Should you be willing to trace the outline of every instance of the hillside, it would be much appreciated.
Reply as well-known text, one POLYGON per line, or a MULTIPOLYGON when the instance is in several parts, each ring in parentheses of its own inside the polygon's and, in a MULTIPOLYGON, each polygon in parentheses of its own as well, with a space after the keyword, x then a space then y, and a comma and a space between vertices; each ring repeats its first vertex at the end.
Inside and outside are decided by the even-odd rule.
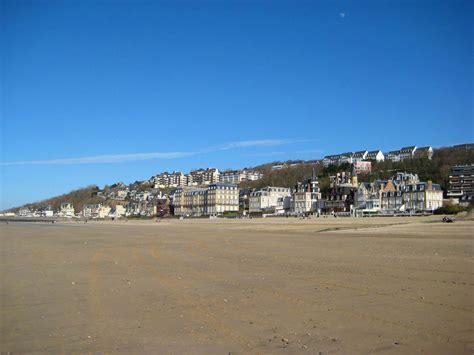
MULTIPOLYGON (((372 181, 378 179, 387 179, 397 171, 405 171, 418 174, 422 181, 430 180, 441 185, 443 190, 447 191, 450 168, 455 165, 474 164, 474 144, 465 144, 456 146, 435 149, 432 161, 425 158, 408 160, 396 163, 389 161, 372 164, 372 174, 359 175, 359 181, 372 181)), ((262 172, 264 176, 262 180, 240 183, 241 188, 257 188, 267 186, 294 187, 300 181, 311 176, 314 167, 320 180, 320 187, 324 191, 329 187, 329 175, 342 171, 350 171, 349 164, 338 166, 332 166, 324 168, 320 162, 313 160, 309 161, 293 160, 292 161, 267 163, 251 168, 262 172), (278 170, 272 170, 273 165, 285 164, 285 168, 278 170)), ((21 207, 40 208, 50 205, 57 210, 62 202, 71 202, 79 211, 83 204, 104 202, 103 198, 97 196, 98 186, 92 185, 55 197, 8 210, 16 213, 21 207)), ((130 186, 138 190, 142 190, 151 187, 147 182, 137 181, 130 186)), ((115 186, 104 186, 104 192, 115 186)), ((170 192, 168 188, 166 192, 170 192)))
POLYGON ((99 191, 99 187, 95 185, 92 185, 87 187, 72 191, 68 193, 37 202, 31 203, 18 207, 8 210, 15 213, 21 208, 26 207, 32 209, 42 208, 48 206, 52 206, 55 210, 59 209, 60 203, 68 202, 72 203, 77 210, 81 209, 83 204, 94 203, 100 203, 104 200, 97 196, 97 192, 99 191))
MULTIPOLYGON (((441 185, 442 189, 446 192, 448 184, 450 168, 455 165, 474 164, 474 144, 465 144, 456 146, 439 148, 434 150, 432 160, 425 158, 412 159, 399 162, 393 162, 389 161, 377 163, 373 161, 371 174, 359 175, 359 181, 372 181, 378 179, 387 179, 394 175, 396 171, 405 171, 418 174, 422 181, 430 180, 441 185)), ((328 187, 329 182, 328 176, 337 172, 350 171, 350 165, 332 166, 325 168, 319 163, 314 161, 310 162, 292 161, 293 162, 274 162, 270 164, 261 165, 255 168, 265 173, 264 178, 260 180, 241 184, 241 186, 251 188, 269 186, 294 187, 298 181, 311 176, 312 168, 315 167, 320 181, 320 185, 323 190, 328 187), (288 164, 287 168, 272 171, 271 166, 280 164, 288 164), (290 163, 300 162, 298 165, 291 166, 290 163)))
POLYGON ((372 173, 364 176, 359 176, 359 181, 371 181, 377 179, 386 179, 393 175, 395 171, 405 171, 418 174, 420 180, 425 181, 430 180, 441 185, 442 189, 446 191, 448 187, 450 168, 455 165, 474 164, 474 151, 472 143, 471 145, 465 145, 435 149, 432 160, 424 159, 418 159, 406 160, 401 162, 395 163, 389 161, 372 164, 372 173))

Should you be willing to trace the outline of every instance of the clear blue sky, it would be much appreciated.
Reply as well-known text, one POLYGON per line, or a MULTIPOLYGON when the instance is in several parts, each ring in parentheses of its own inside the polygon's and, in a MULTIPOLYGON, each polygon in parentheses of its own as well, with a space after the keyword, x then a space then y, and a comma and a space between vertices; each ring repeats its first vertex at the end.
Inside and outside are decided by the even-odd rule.
POLYGON ((238 168, 275 160, 319 158, 327 154, 363 149, 395 149, 405 145, 448 145, 473 141, 473 1, 438 1, 174 1, 42 1, 2 0, 0 13, 1 115, 1 209, 45 198, 87 185, 142 180, 164 170, 188 170, 199 167, 238 168))

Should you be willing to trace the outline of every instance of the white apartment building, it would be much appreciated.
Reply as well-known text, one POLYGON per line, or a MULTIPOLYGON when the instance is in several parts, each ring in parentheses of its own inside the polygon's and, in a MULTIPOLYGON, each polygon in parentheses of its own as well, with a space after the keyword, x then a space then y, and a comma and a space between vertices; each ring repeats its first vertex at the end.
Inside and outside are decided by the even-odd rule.
POLYGON ((365 159, 366 160, 370 160, 378 162, 384 161, 385 159, 385 157, 381 150, 375 150, 373 151, 369 151, 366 156, 365 159))
POLYGON ((221 173, 219 178, 220 182, 237 184, 245 180, 246 180, 246 174, 244 170, 228 170, 221 173))
POLYGON ((244 169, 242 170, 228 170, 220 173, 220 177, 219 178, 220 182, 237 184, 243 181, 255 181, 261 179, 263 176, 263 174, 257 171, 253 171, 244 169))
POLYGON ((251 192, 249 196, 249 212, 259 212, 270 209, 276 209, 279 199, 291 196, 291 189, 283 187, 273 187, 269 186, 251 192))

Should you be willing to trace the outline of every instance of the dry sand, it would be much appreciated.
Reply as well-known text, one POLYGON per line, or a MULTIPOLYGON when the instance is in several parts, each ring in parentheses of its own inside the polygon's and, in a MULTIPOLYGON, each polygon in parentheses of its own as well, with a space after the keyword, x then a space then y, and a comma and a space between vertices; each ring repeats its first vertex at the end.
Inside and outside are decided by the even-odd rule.
POLYGON ((437 217, 426 218, 328 219, 191 220, 142 223, 123 222, 76 224, 13 223, 0 225, 1 334, 0 349, 2 353, 69 353, 73 352, 238 354, 243 353, 338 353, 351 354, 384 353, 470 354, 474 351, 473 314, 473 221, 458 221, 453 224, 442 224, 437 217))

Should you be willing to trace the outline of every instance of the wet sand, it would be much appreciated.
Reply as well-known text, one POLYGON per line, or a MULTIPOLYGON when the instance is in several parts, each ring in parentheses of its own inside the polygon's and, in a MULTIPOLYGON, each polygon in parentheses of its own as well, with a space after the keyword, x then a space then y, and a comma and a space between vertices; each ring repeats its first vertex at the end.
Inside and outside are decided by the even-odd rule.
POLYGON ((348 354, 384 353, 471 354, 474 349, 474 314, 473 221, 458 221, 453 224, 441 224, 438 217, 423 218, 323 219, 184 220, 140 223, 13 223, 0 225, 1 338, 0 349, 2 353, 70 353, 75 352, 209 354, 341 353, 348 354))

